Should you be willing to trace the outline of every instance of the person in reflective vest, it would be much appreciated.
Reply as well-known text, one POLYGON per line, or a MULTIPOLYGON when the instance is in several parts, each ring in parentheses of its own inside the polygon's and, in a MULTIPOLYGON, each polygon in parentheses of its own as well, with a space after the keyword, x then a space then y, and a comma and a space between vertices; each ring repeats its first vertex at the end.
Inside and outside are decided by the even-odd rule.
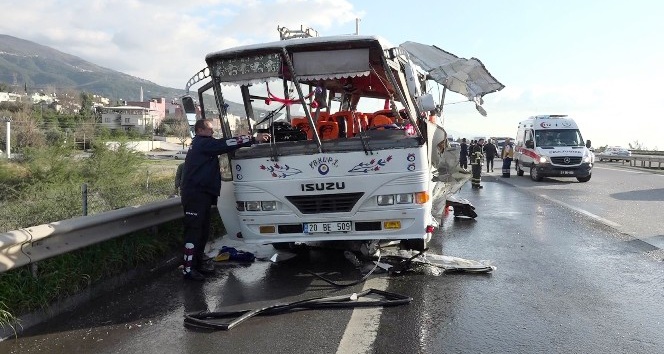
POLYGON ((484 158, 483 151, 484 139, 479 139, 476 144, 472 145, 470 149, 470 153, 471 157, 470 159, 472 172, 471 183, 472 188, 479 189, 484 188, 481 185, 481 179, 482 165, 484 158))
POLYGON ((504 147, 502 151, 501 156, 503 160, 502 173, 502 177, 506 178, 510 178, 511 168, 511 163, 513 159, 514 149, 512 142, 510 138, 506 139, 504 147))

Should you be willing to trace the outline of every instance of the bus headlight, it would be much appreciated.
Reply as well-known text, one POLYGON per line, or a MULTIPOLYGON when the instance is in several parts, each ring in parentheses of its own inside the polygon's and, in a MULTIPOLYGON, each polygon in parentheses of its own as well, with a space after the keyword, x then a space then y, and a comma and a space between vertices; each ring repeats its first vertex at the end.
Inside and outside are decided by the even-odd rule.
POLYGON ((539 160, 538 161, 540 164, 549 163, 550 161, 548 157, 546 156, 540 156, 539 160))
POLYGON ((277 208, 277 201, 236 201, 236 209, 239 211, 275 211, 277 208))
POLYGON ((415 203, 420 204, 426 204, 429 200, 429 196, 427 192, 419 192, 415 193, 401 193, 393 195, 380 195, 376 197, 376 201, 379 206, 384 206, 398 204, 411 204, 415 203))
POLYGON ((389 205, 393 205, 394 203, 394 195, 381 195, 377 196, 377 204, 381 206, 389 205))
POLYGON ((276 201, 262 201, 261 203, 261 207, 263 211, 272 211, 276 210, 276 201))
POLYGON ((399 204, 412 204, 414 198, 412 193, 406 193, 402 194, 397 194, 396 197, 396 203, 399 204))
POLYGON ((248 211, 259 211, 261 208, 261 202, 259 201, 247 201, 245 204, 245 209, 248 211))

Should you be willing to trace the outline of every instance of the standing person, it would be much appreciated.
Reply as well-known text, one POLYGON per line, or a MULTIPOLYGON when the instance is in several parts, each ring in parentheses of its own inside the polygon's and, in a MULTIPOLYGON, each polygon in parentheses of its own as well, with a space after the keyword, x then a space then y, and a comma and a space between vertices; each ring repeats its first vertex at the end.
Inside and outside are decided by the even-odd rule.
POLYGON ((465 171, 467 171, 468 165, 468 159, 469 155, 468 146, 466 142, 466 138, 462 138, 460 145, 460 155, 459 159, 460 163, 460 167, 465 171))
POLYGON ((482 165, 484 158, 483 153, 483 149, 484 139, 482 138, 477 141, 477 144, 472 145, 470 150, 471 156, 471 165, 472 171, 471 184, 472 188, 480 189, 484 187, 481 184, 481 179, 482 165))
POLYGON ((484 152, 486 159, 486 165, 487 173, 492 172, 493 172, 494 168, 494 164, 493 161, 494 159, 497 155, 497 149, 495 145, 493 144, 492 139, 489 139, 487 144, 484 147, 484 152))
POLYGON ((181 192, 181 200, 184 212, 184 244, 183 279, 201 281, 205 280, 205 276, 215 273, 213 263, 204 261, 204 250, 209 237, 210 228, 211 206, 216 204, 220 192, 221 178, 219 159, 218 155, 244 147, 251 146, 254 142, 254 138, 245 135, 227 139, 217 139, 212 136, 214 132, 211 119, 197 120, 194 127, 195 136, 192 140, 191 146, 184 163, 180 188, 181 192))
POLYGON ((175 190, 175 194, 177 195, 181 195, 181 190, 183 177, 184 163, 182 163, 178 165, 175 176, 174 182, 175 190))
POLYGON ((502 151, 501 156, 503 160, 502 173, 502 177, 506 178, 510 178, 511 170, 511 163, 513 158, 514 152, 514 148, 510 138, 506 139, 504 147, 502 151))

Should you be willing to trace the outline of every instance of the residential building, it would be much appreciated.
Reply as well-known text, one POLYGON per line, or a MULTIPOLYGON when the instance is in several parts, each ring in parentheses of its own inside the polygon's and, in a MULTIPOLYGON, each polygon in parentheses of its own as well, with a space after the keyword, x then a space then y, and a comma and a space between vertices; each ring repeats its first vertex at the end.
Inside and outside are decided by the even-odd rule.
POLYGON ((126 104, 128 106, 134 106, 147 108, 150 113, 150 115, 155 117, 154 125, 158 126, 165 117, 166 115, 166 102, 165 98, 153 98, 148 101, 127 101, 126 104))
POLYGON ((51 104, 56 100, 54 96, 56 95, 49 95, 45 94, 42 92, 35 92, 30 96, 29 97, 30 99, 33 104, 38 104, 42 103, 47 104, 51 104))
POLYGON ((21 102, 22 98, 22 95, 14 93, 4 92, 0 92, 0 102, 21 102))
POLYGON ((112 130, 116 130, 120 129, 128 131, 129 130, 135 130, 141 133, 151 132, 155 129, 159 116, 155 111, 145 107, 133 105, 122 105, 124 106, 106 107, 101 108, 101 126, 112 130))

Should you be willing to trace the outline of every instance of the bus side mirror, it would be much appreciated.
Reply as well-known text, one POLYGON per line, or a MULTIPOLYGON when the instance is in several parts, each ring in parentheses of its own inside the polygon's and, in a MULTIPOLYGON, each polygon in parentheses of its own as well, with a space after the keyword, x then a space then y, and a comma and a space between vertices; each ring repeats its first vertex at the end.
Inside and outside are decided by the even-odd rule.
POLYGON ((525 143, 526 148, 530 148, 530 149, 534 148, 534 144, 533 140, 527 140, 525 143))
POLYGON ((196 113, 196 110, 193 98, 189 96, 183 96, 181 100, 182 102, 183 109, 185 113, 196 113))
POLYGON ((590 149, 591 147, 591 142, 590 140, 586 140, 586 144, 585 146, 590 149))
POLYGON ((193 138, 195 134, 194 127, 195 123, 197 119, 196 111, 196 107, 193 98, 189 96, 183 96, 181 99, 182 105, 190 130, 191 137, 193 138))

